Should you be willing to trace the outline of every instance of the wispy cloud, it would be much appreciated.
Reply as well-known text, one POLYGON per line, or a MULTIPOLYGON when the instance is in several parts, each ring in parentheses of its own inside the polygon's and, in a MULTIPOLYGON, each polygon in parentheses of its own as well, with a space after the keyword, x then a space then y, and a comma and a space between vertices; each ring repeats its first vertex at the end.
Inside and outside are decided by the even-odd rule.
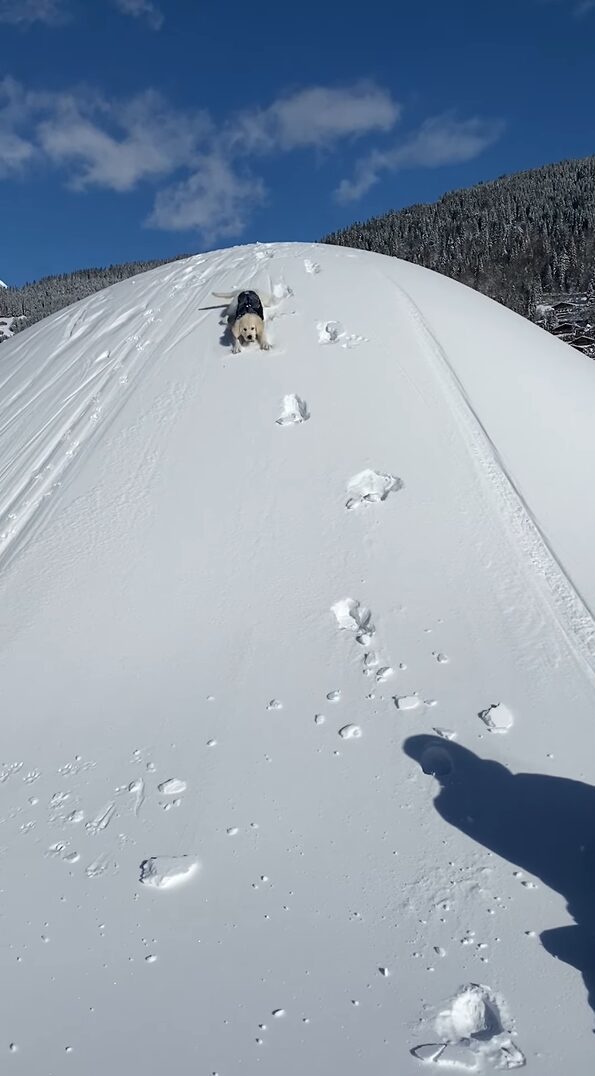
POLYGON ((123 14, 145 20, 151 29, 156 30, 160 30, 164 22, 164 14, 153 0, 113 0, 115 7, 123 14))
MULTIPOLYGON (((37 22, 50 26, 59 26, 74 18, 77 11, 76 4, 73 5, 72 0, 0 0, 0 23, 27 28, 37 22)), ((165 16, 155 0, 109 0, 112 6, 123 15, 130 16, 146 22, 152 30, 161 30, 165 16)))
POLYGON ((157 194, 153 210, 146 222, 146 226, 166 230, 199 231, 207 241, 222 236, 238 235, 244 229, 249 214, 255 205, 261 204, 265 198, 265 189, 261 178, 240 175, 217 151, 203 156, 197 163, 196 169, 189 178, 162 191, 157 194))
POLYGON ((389 130, 399 118, 401 109, 387 91, 369 82, 361 82, 351 86, 339 87, 314 86, 281 98, 265 109, 251 111, 239 116, 234 129, 235 141, 254 151, 287 150, 309 147, 323 148, 332 146, 342 139, 351 139, 373 132, 389 130))
POLYGON ((0 178, 19 171, 35 154, 35 148, 31 143, 14 133, 3 131, 0 127, 0 178))
POLYGON ((0 23, 25 27, 37 22, 44 23, 48 25, 58 25, 68 20, 69 16, 69 11, 65 0, 0 0, 0 23))
POLYGON ((72 166, 68 185, 79 190, 94 186, 121 192, 131 190, 143 179, 163 177, 192 164, 205 137, 210 129, 210 121, 204 112, 184 113, 171 110, 162 97, 154 91, 149 91, 124 102, 107 100, 102 97, 78 95, 59 95, 50 102, 49 114, 40 121, 37 128, 39 145, 49 160, 56 164, 72 166))
POLYGON ((8 77, 0 81, 0 177, 5 177, 13 173, 18 173, 36 155, 36 147, 27 128, 30 111, 26 93, 17 82, 8 77))
POLYGON ((403 169, 417 167, 430 168, 469 161, 477 156, 501 136, 504 126, 501 121, 476 118, 459 120, 448 114, 427 119, 415 134, 405 141, 387 150, 374 150, 356 162, 353 179, 343 179, 335 193, 338 200, 344 202, 357 200, 370 190, 380 179, 384 172, 395 173, 403 169))

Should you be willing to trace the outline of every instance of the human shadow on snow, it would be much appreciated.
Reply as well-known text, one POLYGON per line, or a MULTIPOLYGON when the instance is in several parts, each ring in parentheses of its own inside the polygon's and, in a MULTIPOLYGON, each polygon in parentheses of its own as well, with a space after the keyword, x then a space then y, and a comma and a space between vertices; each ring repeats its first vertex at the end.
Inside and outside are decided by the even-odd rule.
POLYGON ((532 875, 563 896, 575 924, 546 930, 540 936, 543 946, 550 955, 569 964, 582 974, 591 1007, 595 1012, 595 789, 582 782, 544 774, 512 773, 500 763, 479 757, 467 748, 431 735, 416 735, 408 738, 403 745, 405 753, 419 764, 424 772, 435 777, 441 785, 433 804, 447 822, 490 850, 532 875))

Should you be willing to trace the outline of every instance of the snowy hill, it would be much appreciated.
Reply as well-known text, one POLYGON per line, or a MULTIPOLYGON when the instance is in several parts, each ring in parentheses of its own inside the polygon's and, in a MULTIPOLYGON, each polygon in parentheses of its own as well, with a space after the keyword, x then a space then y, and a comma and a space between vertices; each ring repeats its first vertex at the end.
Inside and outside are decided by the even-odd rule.
POLYGON ((595 368, 591 360, 498 305, 424 269, 375 254, 293 244, 238 248, 177 262, 114 286, 26 330, 1 347, 0 672, 3 707, 1 802, 4 1047, 7 1067, 28 1075, 182 1072, 298 1076, 480 1072, 525 1066, 540 1076, 590 1071, 593 1061, 592 836, 595 799, 595 560, 595 504, 589 491, 595 462, 595 368), (210 294, 246 284, 274 291, 278 301, 269 319, 273 349, 232 356, 210 294))

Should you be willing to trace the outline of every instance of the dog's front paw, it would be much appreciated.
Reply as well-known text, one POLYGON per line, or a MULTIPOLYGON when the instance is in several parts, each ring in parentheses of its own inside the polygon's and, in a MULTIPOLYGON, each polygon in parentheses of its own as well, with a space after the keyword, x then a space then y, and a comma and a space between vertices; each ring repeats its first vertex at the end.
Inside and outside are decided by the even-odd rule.
POLYGON ((234 343, 233 347, 232 348, 232 354, 237 354, 241 353, 241 347, 239 343, 234 343))
POLYGON ((267 341, 262 341, 260 345, 260 349, 263 350, 270 350, 271 346, 271 344, 267 341))

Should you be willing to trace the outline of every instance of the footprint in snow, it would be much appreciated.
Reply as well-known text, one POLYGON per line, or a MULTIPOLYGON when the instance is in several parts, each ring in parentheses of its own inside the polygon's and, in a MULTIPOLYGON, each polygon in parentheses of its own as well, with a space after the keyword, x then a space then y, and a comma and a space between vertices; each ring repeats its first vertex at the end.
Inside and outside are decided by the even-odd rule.
POLYGON ((326 323, 320 322, 317 326, 319 343, 323 344, 334 343, 338 342, 344 332, 343 325, 339 322, 330 322, 326 323))
POLYGON ((302 423, 309 420, 310 414, 307 407, 307 403, 295 394, 289 394, 284 396, 282 413, 276 421, 276 424, 283 426, 302 423))
POLYGON ((282 300, 293 296, 293 291, 290 286, 282 282, 274 284, 271 289, 271 297, 280 303, 282 300))
POLYGON ((362 735, 362 731, 360 727, 354 724, 348 724, 339 729, 338 734, 343 739, 359 739, 362 735))
POLYGON ((320 264, 313 262, 309 259, 304 259, 304 265, 305 271, 309 274, 316 274, 320 273, 321 269, 320 264))
POLYGON ((384 501, 390 493, 402 489, 404 485, 403 481, 399 477, 369 469, 365 469, 352 477, 347 484, 348 499, 345 507, 350 510, 359 506, 384 501))
POLYGON ((514 716, 510 710, 502 703, 497 703, 478 713, 478 715, 490 732, 503 734, 509 731, 514 725, 514 716))
POLYGON ((376 670, 380 663, 380 660, 377 654, 373 651, 369 651, 364 655, 363 664, 363 674, 369 677, 375 675, 376 670))
POLYGON ((140 866, 139 882, 145 886, 159 889, 172 888, 183 883, 196 873, 199 868, 197 860, 190 856, 184 855, 180 856, 162 856, 152 857, 143 861, 140 866))
POLYGON ((456 732, 447 728, 441 727, 434 727, 433 732, 438 736, 446 740, 450 741, 455 740, 457 736, 456 732))
POLYGON ((375 634, 371 611, 356 600, 345 598, 334 604, 331 608, 338 625, 341 629, 353 632, 358 643, 363 646, 369 646, 375 634))
POLYGON ((421 699, 416 695, 411 695, 407 696, 395 696, 394 701, 396 708, 400 711, 413 710, 419 708, 421 705, 421 699))
POLYGON ((104 807, 93 819, 87 822, 85 828, 90 835, 95 835, 108 827, 116 811, 116 806, 113 801, 104 807))
POLYGON ((484 985, 471 983, 460 989, 452 1000, 439 1012, 435 1025, 438 1036, 442 1041, 415 1046, 410 1052, 418 1060, 445 1068, 454 1068, 468 1072, 484 1071, 486 1064, 492 1068, 509 1070, 522 1067, 527 1063, 523 1054, 510 1037, 510 1020, 503 1001, 484 985))
POLYGON ((338 343, 344 348, 353 348, 366 340, 365 337, 354 334, 348 334, 341 323, 337 321, 331 321, 327 323, 323 322, 317 323, 318 337, 319 343, 324 344, 331 344, 338 343))
POLYGON ((413 1057, 422 1062, 429 1062, 444 1068, 452 1068, 459 1072, 479 1072, 477 1059, 467 1046, 461 1044, 439 1043, 433 1043, 416 1046, 410 1051, 413 1057))
POLYGON ((178 778, 171 778, 158 784, 158 790, 161 794, 169 796, 176 796, 186 791, 187 785, 186 781, 178 778))
POLYGON ((113 859, 109 852, 102 853, 86 867, 85 872, 88 878, 94 878, 99 877, 108 872, 116 872, 118 869, 118 865, 113 859))

